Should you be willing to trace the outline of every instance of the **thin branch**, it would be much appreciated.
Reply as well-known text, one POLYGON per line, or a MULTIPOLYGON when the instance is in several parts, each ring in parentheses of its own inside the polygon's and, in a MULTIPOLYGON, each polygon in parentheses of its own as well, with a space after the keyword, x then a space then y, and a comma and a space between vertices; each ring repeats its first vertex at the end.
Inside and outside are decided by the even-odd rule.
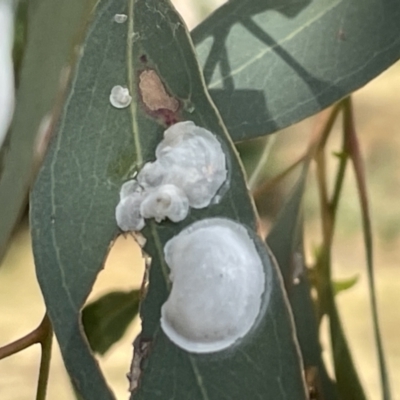
POLYGON ((322 229, 324 246, 328 248, 331 239, 332 233, 332 224, 328 198, 327 177, 325 155, 324 149, 319 149, 315 157, 316 164, 317 166, 316 170, 317 176, 317 183, 319 194, 321 215, 322 229))
MULTIPOLYGON (((334 234, 336 217, 338 205, 344 181, 344 177, 347 164, 347 157, 341 157, 338 170, 336 175, 335 184, 331 200, 329 197, 327 185, 327 174, 325 160, 325 148, 329 132, 326 132, 319 142, 315 152, 315 158, 317 166, 317 175, 323 232, 323 243, 319 254, 316 261, 316 268, 318 272, 317 289, 319 301, 318 315, 320 320, 323 314, 328 314, 330 322, 330 334, 332 346, 335 371, 339 393, 343 399, 365 399, 365 395, 355 368, 342 326, 336 306, 331 281, 331 251, 334 234)), ((346 143, 346 129, 347 125, 344 122, 344 138, 342 146, 342 153, 345 153, 346 143)), ((346 100, 341 102, 342 107, 346 105, 346 100)))
POLYGON ((49 319, 46 314, 43 320, 41 325, 43 330, 43 334, 41 342, 41 359, 39 371, 38 384, 37 389, 36 400, 45 400, 47 391, 48 381, 50 368, 51 354, 53 336, 53 332, 50 320, 49 319))
POLYGON ((25 336, 19 339, 0 348, 0 360, 17 353, 37 343, 41 342, 43 335, 43 326, 45 317, 37 328, 25 336))
MULTIPOLYGON (((255 200, 264 195, 278 184, 298 166, 304 162, 308 162, 315 157, 318 150, 324 147, 327 140, 338 115, 343 106, 343 102, 339 102, 335 106, 326 109, 318 115, 313 131, 309 145, 304 154, 291 165, 281 173, 273 178, 267 181, 255 188, 251 187, 253 196, 255 200)), ((267 152, 264 149, 264 154, 267 152)), ((260 159, 259 166, 261 163, 260 159)), ((254 172, 252 176, 253 179, 254 172)))
POLYGON ((311 142, 307 151, 310 157, 315 157, 317 151, 324 148, 331 132, 334 124, 339 114, 342 109, 344 104, 343 100, 330 108, 326 109, 319 114, 314 127, 314 133, 311 142))
POLYGON ((332 243, 336 218, 339 202, 340 197, 343 186, 346 168, 348 159, 347 144, 347 140, 348 132, 350 128, 350 122, 351 116, 347 107, 346 107, 348 99, 344 99, 342 102, 343 106, 343 138, 342 149, 340 155, 340 159, 334 187, 332 196, 329 202, 329 206, 331 221, 330 246, 332 243))
POLYGON ((388 376, 380 330, 375 289, 373 265, 373 245, 372 232, 365 175, 363 163, 355 127, 352 104, 350 98, 346 101, 346 107, 348 114, 348 127, 346 141, 346 148, 352 160, 360 202, 362 215, 363 230, 367 261, 369 290, 372 313, 374 334, 378 355, 382 392, 382 398, 386 400, 390 400, 391 396, 388 376))
POLYGON ((39 326, 34 330, 25 336, 0 348, 0 360, 17 353, 31 346, 39 343, 41 346, 41 358, 38 381, 36 400, 44 400, 46 396, 51 356, 52 339, 53 333, 51 323, 46 313, 39 326))
POLYGON ((298 166, 306 160, 307 156, 307 154, 302 155, 302 156, 286 169, 282 172, 273 178, 267 181, 258 187, 253 190, 252 193, 253 197, 257 200, 260 197, 264 195, 277 185, 283 179, 293 171, 298 166))

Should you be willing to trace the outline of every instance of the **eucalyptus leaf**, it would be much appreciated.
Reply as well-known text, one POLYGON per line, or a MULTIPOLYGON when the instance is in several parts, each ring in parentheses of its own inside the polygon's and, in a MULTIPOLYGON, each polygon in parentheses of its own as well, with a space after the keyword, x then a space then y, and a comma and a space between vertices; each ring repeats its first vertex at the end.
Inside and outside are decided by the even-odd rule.
POLYGON ((314 393, 317 398, 322 398, 326 400, 339 400, 335 383, 328 376, 322 357, 322 351, 319 341, 319 328, 311 295, 311 288, 307 278, 306 269, 303 252, 302 235, 303 220, 302 215, 302 203, 309 166, 308 159, 303 164, 300 175, 287 200, 283 206, 267 237, 267 242, 276 258, 285 282, 286 289, 293 313, 296 327, 296 332, 302 353, 305 372, 310 393, 314 393))
MULTIPOLYGON (((84 26, 90 6, 96 0, 33 0, 28 3, 27 20, 27 30, 26 34, 29 39, 24 46, 23 39, 17 36, 16 61, 20 64, 18 78, 19 82, 16 99, 16 106, 11 127, 0 154, 0 259, 4 254, 9 238, 26 204, 29 189, 34 180, 40 158, 37 149, 44 149, 50 133, 50 117, 55 111, 54 107, 59 99, 62 86, 62 79, 73 58, 72 47, 84 26), (22 50, 23 45, 23 56, 19 54, 22 50), (18 59, 22 56, 22 62, 18 59)), ((22 2, 20 10, 22 12, 25 5, 22 2)))
POLYGON ((340 398, 344 400, 353 400, 351 399, 363 400, 367 399, 352 358, 350 350, 334 299, 333 291, 329 295, 329 309, 328 313, 329 317, 329 323, 333 357, 338 390, 340 395, 340 398))
POLYGON ((137 290, 126 292, 117 291, 106 294, 95 301, 87 305, 82 312, 82 323, 91 348, 93 351, 102 355, 107 352, 112 345, 121 339, 127 328, 139 311, 140 292, 137 290))
POLYGON ((274 132, 318 112, 354 91, 379 74, 400 58, 400 3, 396 0, 355 0, 349 1, 327 0, 232 0, 222 6, 192 31, 192 35, 210 93, 221 114, 234 141, 240 141, 274 132))
POLYGON ((218 113, 207 92, 190 38, 181 20, 168 2, 156 0, 100 0, 94 10, 93 21, 83 42, 81 52, 54 138, 32 194, 31 219, 34 254, 38 278, 67 369, 78 392, 85 399, 113 399, 81 331, 80 311, 103 264, 113 239, 119 234, 115 220, 115 208, 119 200, 119 187, 145 162, 154 160, 154 153, 166 127, 179 120, 190 120, 214 133, 222 145, 228 161, 230 186, 219 202, 204 209, 192 210, 187 218, 180 223, 148 221, 142 232, 147 240, 144 250, 151 258, 148 293, 141 305, 142 331, 137 340, 130 378, 133 399, 224 399, 265 398, 306 400, 306 394, 300 358, 290 311, 278 269, 263 243, 256 235, 256 216, 237 154, 218 113), (253 240, 263 262, 268 283, 269 302, 252 334, 232 349, 212 354, 190 354, 174 345, 160 329, 160 307, 166 301, 171 287, 162 248, 167 241, 193 222, 212 217, 229 218, 243 225, 253 240), (108 100, 114 85, 127 86, 132 97, 131 105, 121 109, 114 108, 108 100), (169 102, 160 108, 155 107, 151 99, 155 91, 179 106, 172 110, 169 102), (155 86, 145 84, 143 71, 157 78, 155 86), (127 21, 115 20, 115 14, 127 14, 127 21))
POLYGON ((343 291, 345 291, 351 288, 357 283, 359 279, 359 275, 356 275, 350 278, 339 280, 334 280, 333 283, 333 290, 335 295, 343 291))

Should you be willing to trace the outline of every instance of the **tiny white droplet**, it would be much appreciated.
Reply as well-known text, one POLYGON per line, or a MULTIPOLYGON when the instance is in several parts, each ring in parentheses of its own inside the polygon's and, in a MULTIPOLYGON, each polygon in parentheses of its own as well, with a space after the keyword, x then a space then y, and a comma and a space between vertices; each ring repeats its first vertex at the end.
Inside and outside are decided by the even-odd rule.
POLYGON ((130 96, 128 88, 123 87, 119 85, 112 87, 111 93, 109 99, 112 106, 119 109, 125 108, 129 106, 132 100, 132 97, 130 96))
POLYGON ((118 23, 123 23, 127 21, 128 16, 125 14, 115 14, 114 19, 115 22, 118 23))
POLYGON ((189 113, 193 113, 195 111, 195 107, 192 103, 188 103, 187 105, 186 103, 186 109, 189 113))

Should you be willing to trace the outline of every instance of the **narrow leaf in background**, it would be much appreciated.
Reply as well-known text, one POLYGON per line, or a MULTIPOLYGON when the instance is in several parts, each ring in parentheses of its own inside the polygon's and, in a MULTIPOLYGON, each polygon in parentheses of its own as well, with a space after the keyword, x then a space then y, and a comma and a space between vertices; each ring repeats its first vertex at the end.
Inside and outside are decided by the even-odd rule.
POLYGON ((333 281, 333 286, 334 294, 336 295, 343 291, 345 291, 351 288, 357 283, 359 279, 359 275, 356 275, 352 277, 347 279, 333 281))
POLYGON ((135 290, 127 292, 112 292, 105 295, 93 302, 87 305, 82 312, 82 323, 91 348, 93 351, 102 355, 115 343, 122 337, 129 325, 138 313, 140 296, 139 291, 135 290))
MULTIPOLYGON (((329 193, 326 163, 326 151, 327 140, 333 126, 327 126, 325 139, 320 142, 314 156, 316 164, 316 173, 320 204, 322 232, 322 244, 316 256, 315 265, 312 270, 319 278, 314 282, 317 293, 318 301, 317 311, 319 322, 324 315, 329 316, 329 327, 337 390, 341 399, 346 400, 358 399, 362 400, 366 398, 348 343, 336 305, 332 281, 332 246, 339 202, 341 195, 347 164, 348 155, 344 147, 338 160, 339 162, 334 182, 332 194, 329 193)), ((346 121, 347 117, 346 108, 347 99, 343 99, 340 106, 344 111, 343 123, 344 127, 344 139, 346 136, 346 121)))
POLYGON ((319 341, 319 326, 311 296, 311 289, 308 281, 306 267, 303 254, 302 233, 303 226, 302 209, 302 202, 309 166, 309 160, 307 159, 301 167, 300 177, 298 179, 272 228, 267 238, 267 242, 276 258, 285 282, 286 289, 293 313, 296 327, 296 332, 302 353, 307 382, 310 392, 314 392, 317 397, 327 400, 338 400, 338 394, 334 382, 329 378, 322 357, 322 351, 319 341))

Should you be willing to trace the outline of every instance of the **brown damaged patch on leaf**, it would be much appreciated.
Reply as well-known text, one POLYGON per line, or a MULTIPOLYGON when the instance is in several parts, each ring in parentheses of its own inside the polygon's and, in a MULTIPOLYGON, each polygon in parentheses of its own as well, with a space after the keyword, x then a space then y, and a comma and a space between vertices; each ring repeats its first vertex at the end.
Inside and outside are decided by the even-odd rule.
POLYGON ((141 334, 135 339, 134 344, 134 354, 130 369, 130 371, 127 375, 129 382, 129 391, 134 392, 139 386, 142 369, 142 363, 149 353, 151 341, 147 340, 141 338, 141 334))
POLYGON ((310 400, 324 400, 322 396, 321 384, 319 380, 318 368, 315 366, 308 366, 305 370, 305 377, 310 400))
MULTIPOLYGON (((133 345, 134 349, 133 356, 129 372, 127 373, 127 377, 129 381, 129 391, 133 392, 137 390, 140 384, 141 377, 144 359, 148 356, 150 350, 151 344, 151 339, 143 338, 141 332, 134 341, 133 345)), ((147 294, 149 279, 149 272, 151 265, 151 258, 142 250, 142 253, 145 259, 145 269, 141 286, 140 291, 140 298, 142 302, 147 294)), ((146 241, 143 235, 139 234, 138 236, 137 233, 135 239, 139 244, 142 249, 146 241)))
POLYGON ((151 111, 156 112, 162 110, 167 110, 170 112, 174 113, 178 110, 179 106, 179 102, 168 94, 162 82, 157 73, 153 70, 149 69, 144 71, 140 73, 139 80, 139 87, 142 97, 142 99, 146 107, 151 111))

